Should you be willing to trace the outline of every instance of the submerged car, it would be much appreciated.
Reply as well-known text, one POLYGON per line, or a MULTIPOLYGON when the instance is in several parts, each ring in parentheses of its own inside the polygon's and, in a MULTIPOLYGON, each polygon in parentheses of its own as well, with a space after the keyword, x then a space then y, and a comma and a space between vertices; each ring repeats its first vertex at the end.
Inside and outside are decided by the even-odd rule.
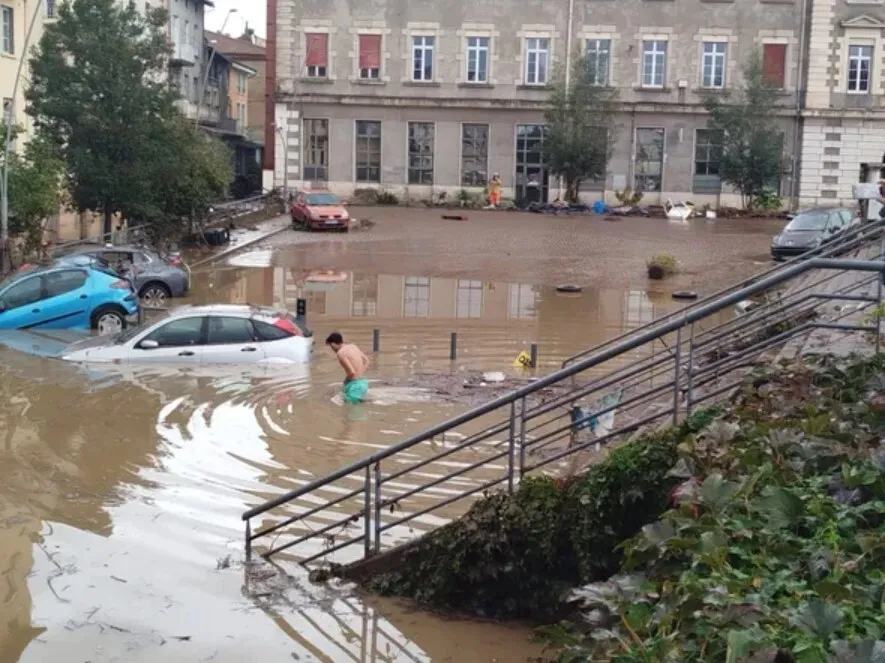
POLYGON ((313 333, 298 319, 286 312, 277 309, 252 307, 247 305, 202 305, 172 308, 147 323, 112 337, 83 339, 68 346, 60 355, 61 359, 78 362, 113 363, 144 363, 173 364, 186 366, 205 364, 286 364, 306 362, 313 350, 313 333))
POLYGON ((790 220, 781 233, 773 238, 771 246, 771 255, 776 260, 782 260, 789 257, 800 255, 836 238, 851 226, 857 222, 854 211, 848 208, 817 208, 802 212, 790 220))
POLYGON ((50 330, 69 329, 96 330, 101 334, 116 334, 125 329, 128 322, 134 321, 138 314, 138 298, 131 283, 112 271, 93 264, 62 263, 46 267, 28 267, 13 274, 0 284, 0 329, 16 329, 50 330))
POLYGON ((121 275, 131 279, 138 294, 145 306, 158 307, 165 307, 169 298, 185 297, 190 287, 190 270, 178 254, 164 255, 150 248, 132 245, 82 247, 59 260, 72 259, 82 255, 96 259, 100 264, 109 265, 121 275))
POLYGON ((301 227, 308 230, 336 230, 345 232, 349 229, 350 217, 345 205, 336 195, 328 191, 303 191, 296 194, 291 206, 290 211, 293 227, 301 227))

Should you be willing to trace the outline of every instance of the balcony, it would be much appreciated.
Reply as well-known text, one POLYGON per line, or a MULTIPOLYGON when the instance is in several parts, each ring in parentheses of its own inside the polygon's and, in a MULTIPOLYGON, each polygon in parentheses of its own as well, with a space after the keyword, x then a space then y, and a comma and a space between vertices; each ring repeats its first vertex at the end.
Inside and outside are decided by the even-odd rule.
POLYGON ((172 45, 172 53, 170 57, 171 64, 176 64, 182 66, 193 66, 197 61, 197 49, 193 44, 185 42, 174 42, 172 45))

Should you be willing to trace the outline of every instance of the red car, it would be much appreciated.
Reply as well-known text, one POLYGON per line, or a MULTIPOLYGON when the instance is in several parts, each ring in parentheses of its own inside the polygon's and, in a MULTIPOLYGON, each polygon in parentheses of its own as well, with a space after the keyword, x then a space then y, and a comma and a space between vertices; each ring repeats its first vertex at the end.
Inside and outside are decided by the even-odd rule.
POLYGON ((321 191, 314 190, 307 192, 298 192, 291 206, 290 211, 293 227, 299 227, 309 230, 336 230, 347 233, 350 223, 350 217, 345 204, 334 194, 328 191, 321 191))

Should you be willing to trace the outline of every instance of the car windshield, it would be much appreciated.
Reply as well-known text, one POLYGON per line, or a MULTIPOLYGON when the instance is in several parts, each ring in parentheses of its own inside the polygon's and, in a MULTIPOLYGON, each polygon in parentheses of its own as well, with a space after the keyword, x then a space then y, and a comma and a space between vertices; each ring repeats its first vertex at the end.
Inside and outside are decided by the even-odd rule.
POLYGON ((313 194, 308 194, 306 197, 308 205, 325 206, 335 206, 340 205, 339 199, 333 193, 315 193, 313 194))
POLYGON ((152 316, 150 320, 147 324, 138 325, 118 334, 114 339, 115 344, 125 344, 157 323, 170 317, 168 313, 164 313, 157 316, 152 316))
POLYGON ((829 218, 829 212, 808 212, 797 216, 786 226, 785 230, 790 231, 798 231, 821 230, 825 229, 829 218))

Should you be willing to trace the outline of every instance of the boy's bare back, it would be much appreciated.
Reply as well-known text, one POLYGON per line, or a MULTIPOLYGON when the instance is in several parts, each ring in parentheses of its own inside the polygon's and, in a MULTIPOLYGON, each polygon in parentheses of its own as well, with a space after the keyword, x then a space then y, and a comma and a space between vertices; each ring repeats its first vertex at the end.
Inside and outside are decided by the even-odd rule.
POLYGON ((362 378, 365 374, 369 365, 369 358, 354 344, 343 344, 336 354, 339 361, 346 374, 347 379, 354 380, 362 378))

